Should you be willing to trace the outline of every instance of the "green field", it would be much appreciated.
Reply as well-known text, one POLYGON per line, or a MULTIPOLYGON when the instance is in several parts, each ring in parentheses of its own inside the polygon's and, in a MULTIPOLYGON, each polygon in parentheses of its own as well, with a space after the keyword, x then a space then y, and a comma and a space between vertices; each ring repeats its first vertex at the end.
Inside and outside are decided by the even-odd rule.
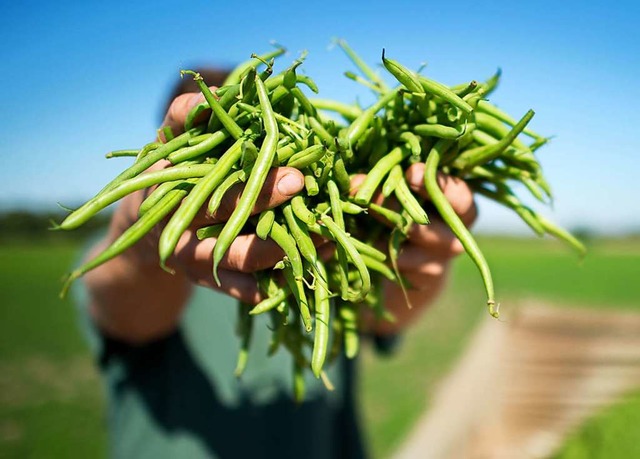
MULTIPOLYGON (((99 381, 77 328, 73 304, 57 299, 61 276, 77 257, 80 244, 50 242, 42 245, 0 244, 0 457, 99 457, 105 455, 104 404, 99 381)), ((390 358, 378 358, 367 351, 362 362, 361 397, 368 435, 375 457, 387 457, 430 401, 427 396, 463 349, 474 324, 485 314, 482 283, 475 269, 468 260, 462 258, 455 264, 448 292, 419 323, 409 331, 398 354, 390 358)), ((557 306, 622 309, 640 308, 640 284, 636 281, 640 267, 640 239, 595 240, 590 243, 588 258, 580 264, 572 253, 553 241, 497 238, 482 238, 481 244, 494 271, 497 293, 504 309, 517 306, 524 299, 543 300, 557 306)), ((603 414, 601 419, 592 421, 568 443, 562 458, 597 457, 626 457, 610 455, 581 455, 580 451, 610 451, 606 442, 619 442, 617 451, 631 451, 623 442, 635 442, 635 437, 622 429, 629 419, 639 420, 629 405, 620 405, 603 414), (598 446, 587 443, 597 437, 598 446)))

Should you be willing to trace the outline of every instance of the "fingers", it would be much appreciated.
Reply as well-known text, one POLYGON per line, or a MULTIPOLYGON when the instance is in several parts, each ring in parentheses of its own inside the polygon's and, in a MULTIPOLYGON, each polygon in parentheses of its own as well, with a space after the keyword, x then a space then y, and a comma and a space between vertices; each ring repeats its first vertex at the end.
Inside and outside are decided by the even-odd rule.
POLYGON ((440 258, 452 258, 464 252, 463 246, 448 226, 442 221, 438 219, 433 219, 429 225, 412 225, 409 231, 408 236, 409 241, 413 244, 429 251, 440 258))
MULTIPOLYGON (((249 273, 271 268, 284 257, 284 252, 271 239, 261 240, 254 234, 238 235, 219 264, 220 269, 249 273)), ((212 268, 213 264, 212 255, 216 240, 215 238, 209 238, 199 241, 193 232, 187 231, 181 238, 176 248, 174 256, 178 265, 189 274, 198 273, 204 269, 213 281, 212 268)))
MULTIPOLYGON (((251 214, 256 214, 268 209, 276 207, 290 199, 298 193, 304 188, 304 177, 301 172, 294 168, 282 167, 271 169, 268 175, 251 214)), ((228 219, 237 205, 245 185, 238 185, 231 188, 225 195, 217 211, 212 216, 206 217, 200 223, 209 224, 212 222, 222 222, 228 219)))
MULTIPOLYGON (((470 226, 475 220, 477 216, 477 209, 474 200, 473 193, 464 180, 459 178, 439 173, 438 178, 439 185, 442 190, 444 195, 451 205, 454 211, 458 214, 465 225, 470 226)), ((424 184, 424 164, 417 163, 410 166, 407 170, 405 175, 410 188, 420 196, 426 199, 431 199, 426 192, 424 184)))

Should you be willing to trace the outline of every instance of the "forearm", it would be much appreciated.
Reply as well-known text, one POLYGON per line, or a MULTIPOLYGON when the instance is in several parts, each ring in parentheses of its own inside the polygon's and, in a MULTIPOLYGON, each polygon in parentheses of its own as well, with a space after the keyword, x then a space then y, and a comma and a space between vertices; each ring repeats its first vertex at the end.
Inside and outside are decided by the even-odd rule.
MULTIPOLYGON (((143 239, 123 254, 87 273, 84 279, 90 298, 90 312, 97 326, 108 335, 134 344, 141 344, 168 334, 176 327, 182 310, 188 299, 191 289, 191 284, 183 274, 171 275, 160 268, 157 258, 142 254, 158 252, 140 249, 142 245, 151 243, 147 239, 143 239)), ((112 220, 108 234, 91 252, 90 258, 106 247, 122 233, 130 224, 129 207, 137 208, 136 204, 128 201, 117 209, 112 220)))

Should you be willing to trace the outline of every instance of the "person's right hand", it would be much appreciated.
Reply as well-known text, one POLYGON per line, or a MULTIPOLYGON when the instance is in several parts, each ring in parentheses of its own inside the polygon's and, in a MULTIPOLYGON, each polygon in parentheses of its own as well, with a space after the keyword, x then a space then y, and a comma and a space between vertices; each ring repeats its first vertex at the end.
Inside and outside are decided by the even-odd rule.
MULTIPOLYGON (((176 326, 180 313, 188 298, 192 284, 203 285, 223 292, 242 301, 255 303, 262 299, 253 273, 271 267, 283 258, 283 251, 271 240, 261 240, 254 234, 238 236, 221 261, 218 270, 221 286, 215 283, 212 273, 212 255, 215 237, 199 241, 195 235, 198 228, 226 221, 231 214, 244 187, 240 184, 228 191, 215 215, 207 215, 203 208, 180 238, 173 256, 166 263, 175 273, 169 274, 160 267, 158 252, 159 237, 166 221, 149 232, 144 238, 122 255, 88 273, 84 278, 91 294, 93 315, 96 321, 107 333, 133 341, 144 341, 166 333, 176 326)), ((304 189, 304 176, 295 168, 280 167, 271 169, 252 213, 279 206, 304 189)), ((137 220, 139 206, 152 190, 143 190, 125 197, 114 214, 108 235, 101 248, 113 241, 137 220)), ((176 135, 180 133, 189 110, 204 99, 201 95, 187 93, 177 97, 171 104, 163 125, 170 126, 176 135)), ((152 170, 171 166, 166 160, 153 165, 152 170)))

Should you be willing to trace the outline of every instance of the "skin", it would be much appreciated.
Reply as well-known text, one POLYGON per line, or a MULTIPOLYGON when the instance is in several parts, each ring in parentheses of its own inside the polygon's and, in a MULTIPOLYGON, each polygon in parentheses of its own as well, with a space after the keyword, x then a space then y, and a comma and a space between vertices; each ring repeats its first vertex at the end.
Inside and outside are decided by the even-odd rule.
MULTIPOLYGON (((252 273, 273 266, 284 257, 282 251, 271 239, 263 240, 254 235, 241 235, 236 239, 219 265, 220 287, 216 285, 211 272, 214 238, 198 241, 195 231, 200 227, 227 221, 242 191, 242 184, 231 188, 214 215, 208 216, 203 208, 192 224, 181 236, 174 254, 167 262, 174 275, 160 268, 157 250, 162 224, 124 253, 85 275, 84 279, 90 295, 90 312, 97 326, 108 335, 134 345, 140 345, 168 335, 176 328, 195 284, 215 289, 247 303, 255 304, 262 299, 252 273)), ((406 308, 401 290, 389 282, 385 287, 385 302, 397 319, 396 323, 378 322, 366 317, 369 330, 382 334, 395 333, 414 321, 438 295, 445 284, 450 261, 463 251, 461 244, 442 221, 430 214, 432 222, 429 226, 412 228, 398 260, 400 270, 412 284, 421 287, 409 291, 413 309, 406 308)), ((304 188, 304 176, 296 169, 281 167, 271 169, 252 214, 283 204, 304 188)), ((107 235, 90 253, 89 258, 106 247, 137 219, 139 205, 152 190, 142 190, 124 198, 114 213, 107 235)), ((441 175, 441 186, 447 198, 466 224, 471 225, 476 217, 476 209, 471 191, 463 181, 441 175)), ((163 125, 171 127, 178 134, 189 110, 204 99, 200 95, 188 93, 177 97, 170 106, 163 125)), ((407 180, 413 191, 428 199, 423 188, 423 164, 414 164, 407 172, 407 180)), ((319 238, 315 238, 319 256, 325 259, 332 255, 334 248, 319 238)), ((355 191, 364 176, 356 176, 351 183, 355 191)), ((158 162, 152 169, 168 167, 168 162, 158 162)), ((205 112, 200 115, 205 121, 209 115, 205 112)), ((382 201, 379 194, 373 198, 382 201)))

